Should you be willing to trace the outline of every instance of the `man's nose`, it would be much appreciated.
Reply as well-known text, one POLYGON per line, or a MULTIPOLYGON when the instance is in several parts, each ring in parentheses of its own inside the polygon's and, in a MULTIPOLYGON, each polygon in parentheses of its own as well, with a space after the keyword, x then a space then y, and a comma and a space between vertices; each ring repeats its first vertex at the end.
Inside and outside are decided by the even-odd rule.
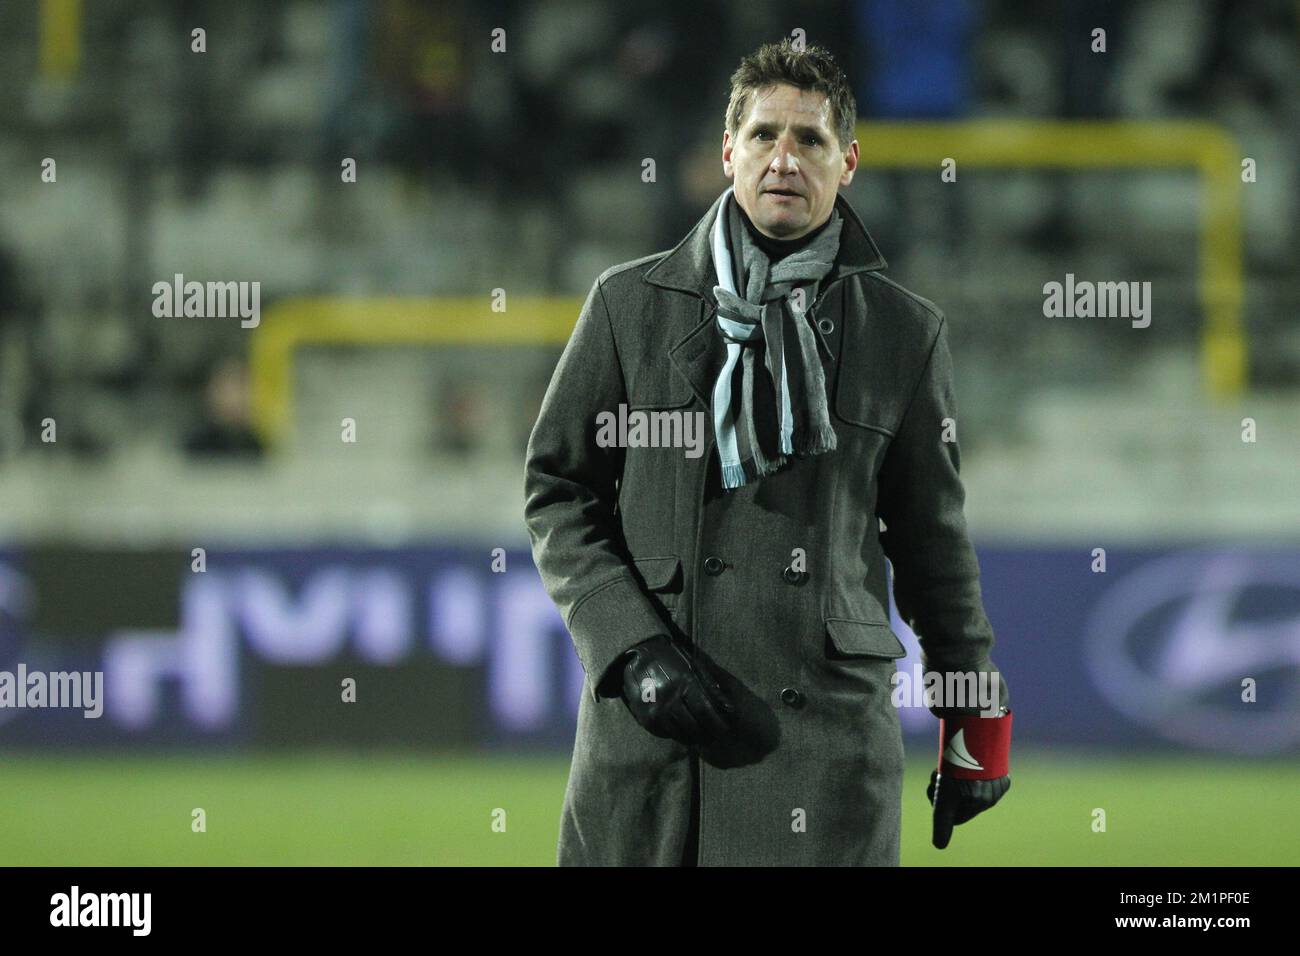
POLYGON ((798 167, 793 141, 783 137, 778 143, 770 165, 771 171, 775 173, 796 172, 798 167))

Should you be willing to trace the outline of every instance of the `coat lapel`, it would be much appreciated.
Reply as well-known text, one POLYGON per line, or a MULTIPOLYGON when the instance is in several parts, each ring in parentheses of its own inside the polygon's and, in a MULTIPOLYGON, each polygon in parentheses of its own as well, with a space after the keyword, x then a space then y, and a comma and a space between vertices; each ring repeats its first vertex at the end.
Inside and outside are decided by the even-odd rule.
MULTIPOLYGON (((670 364, 684 377, 706 408, 711 407, 713 383, 725 359, 725 347, 721 337, 712 326, 717 306, 713 291, 716 281, 710 242, 711 229, 725 193, 715 200, 712 206, 681 242, 643 276, 644 281, 652 285, 699 299, 700 322, 668 347, 670 364)), ((856 213, 842 195, 837 195, 835 204, 844 220, 836 261, 823 284, 826 291, 839 280, 860 272, 884 270, 887 263, 856 213)))

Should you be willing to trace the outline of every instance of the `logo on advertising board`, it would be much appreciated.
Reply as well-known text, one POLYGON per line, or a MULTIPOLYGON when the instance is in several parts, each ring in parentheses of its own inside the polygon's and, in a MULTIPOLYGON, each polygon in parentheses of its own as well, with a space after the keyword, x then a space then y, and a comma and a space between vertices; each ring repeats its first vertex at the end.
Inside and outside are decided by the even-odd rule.
POLYGON ((1300 744, 1300 559, 1295 552, 1218 550, 1187 551, 1154 561, 1123 577, 1098 603, 1085 628, 1085 660, 1100 693, 1117 710, 1168 739, 1190 745, 1245 754, 1281 753, 1300 744))

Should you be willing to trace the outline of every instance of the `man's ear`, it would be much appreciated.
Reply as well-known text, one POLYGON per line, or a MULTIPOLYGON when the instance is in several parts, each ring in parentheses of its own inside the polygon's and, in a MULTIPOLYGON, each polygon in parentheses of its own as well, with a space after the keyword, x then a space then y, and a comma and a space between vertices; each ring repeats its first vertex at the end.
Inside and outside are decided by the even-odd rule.
POLYGON ((848 150, 846 150, 844 158, 845 167, 840 179, 839 184, 841 187, 848 186, 851 182, 859 161, 859 145, 856 139, 850 143, 848 150))
POLYGON ((734 176, 734 167, 731 161, 732 149, 732 145, 729 132, 724 129, 723 146, 723 155, 722 153, 724 175, 729 179, 734 176))

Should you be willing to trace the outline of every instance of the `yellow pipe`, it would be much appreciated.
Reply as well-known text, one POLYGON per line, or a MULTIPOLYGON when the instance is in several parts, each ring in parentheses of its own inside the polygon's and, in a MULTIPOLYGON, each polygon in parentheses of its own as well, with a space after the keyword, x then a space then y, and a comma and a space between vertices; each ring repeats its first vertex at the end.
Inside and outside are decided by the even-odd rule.
POLYGON ((993 120, 950 123, 859 122, 856 132, 860 147, 860 166, 879 168, 933 168, 937 173, 944 158, 952 157, 960 168, 1023 167, 1090 169, 1126 167, 1191 167, 1201 176, 1205 194, 1200 213, 1198 291, 1206 315, 1202 331, 1202 372, 1209 394, 1221 399, 1239 396, 1246 386, 1248 355, 1241 318, 1243 283, 1240 189, 1241 149, 1222 127, 1205 122, 1171 122, 993 120))
MULTIPOLYGON (((1240 315, 1242 300, 1242 249, 1240 203, 1240 148, 1219 126, 1202 122, 1016 121, 989 120, 952 123, 858 123, 861 164, 873 168, 938 168, 945 157, 955 158, 959 169, 1016 167, 1085 169, 1190 166, 1204 182, 1205 198, 1200 211, 1198 290, 1206 315, 1202 336, 1202 369, 1210 394, 1220 398, 1239 395, 1246 384, 1247 356, 1240 315)), ((492 312, 487 296, 470 298, 286 299, 267 310, 252 339, 253 421, 267 443, 276 444, 292 427, 292 369, 295 350, 305 344, 386 343, 461 345, 564 344, 582 306, 581 298, 510 298, 508 313, 492 312)))
POLYGON ((584 301, 580 298, 508 297, 506 312, 493 312, 487 296, 475 297, 352 299, 340 298, 310 298, 283 300, 267 310, 255 330, 250 355, 253 423, 265 441, 274 446, 292 427, 293 355, 304 344, 347 344, 368 343, 466 346, 535 344, 560 346, 568 340, 584 301))
POLYGON ((50 81, 68 82, 78 73, 81 60, 81 41, 82 7, 81 0, 40 0, 39 13, 39 63, 42 76, 50 81))

